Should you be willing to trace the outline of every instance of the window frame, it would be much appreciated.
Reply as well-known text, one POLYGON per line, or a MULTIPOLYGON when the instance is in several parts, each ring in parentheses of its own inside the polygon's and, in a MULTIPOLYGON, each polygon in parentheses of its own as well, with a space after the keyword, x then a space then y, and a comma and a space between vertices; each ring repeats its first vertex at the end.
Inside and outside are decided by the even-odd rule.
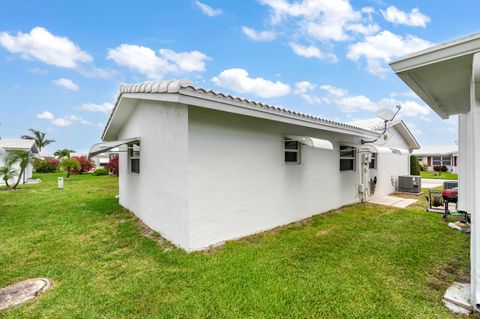
POLYGON ((339 150, 339 168, 340 172, 355 172, 357 164, 356 163, 357 154, 357 150, 355 147, 346 145, 340 145, 339 150), (342 169, 341 162, 342 164, 342 160, 351 160, 352 162, 352 169, 342 169), (353 156, 342 156, 342 149, 343 147, 343 150, 348 149, 350 149, 352 152, 353 150, 353 156))
POLYGON ((128 152, 128 170, 129 174, 138 175, 140 175, 141 169, 141 146, 140 142, 131 142, 133 143, 129 143, 127 148, 128 152), (139 166, 138 172, 136 172, 132 171, 132 160, 138 160, 138 168, 139 166), (135 145, 139 146, 138 147, 138 156, 134 156, 133 154, 135 145))
POLYGON ((377 153, 371 153, 371 158, 369 164, 369 169, 375 169, 376 171, 377 167, 377 163, 378 159, 377 153), (373 166, 372 168, 372 164, 373 162, 373 166))
POLYGON ((298 141, 292 140, 285 138, 283 142, 284 150, 284 163, 287 165, 299 165, 302 163, 301 158, 301 143, 298 141), (287 161, 285 157, 286 153, 296 153, 296 161, 287 161), (286 143, 288 142, 292 142, 296 143, 296 148, 294 149, 289 149, 286 147, 286 143))

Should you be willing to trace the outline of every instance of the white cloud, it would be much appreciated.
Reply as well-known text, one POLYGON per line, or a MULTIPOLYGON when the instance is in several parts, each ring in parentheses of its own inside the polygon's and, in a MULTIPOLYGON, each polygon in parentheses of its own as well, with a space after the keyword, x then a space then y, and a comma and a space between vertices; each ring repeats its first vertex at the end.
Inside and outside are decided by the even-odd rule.
POLYGON ((348 50, 347 56, 350 60, 357 61, 364 57, 367 64, 367 70, 371 73, 378 76, 383 77, 388 71, 384 64, 393 58, 403 56, 412 52, 423 49, 432 45, 430 42, 414 36, 410 35, 403 36, 392 33, 389 31, 385 30, 375 35, 366 36, 364 40, 351 45, 348 50))
POLYGON ((276 32, 270 31, 256 31, 255 29, 244 26, 242 26, 242 30, 245 35, 249 38, 254 41, 264 42, 274 40, 277 36, 276 32))
POLYGON ((288 95, 290 92, 290 86, 279 81, 270 81, 259 77, 257 78, 251 78, 246 70, 238 68, 233 68, 222 71, 218 76, 211 79, 213 83, 220 87, 230 89, 238 93, 253 94, 265 98, 271 98, 288 95))
POLYGON ((195 1, 196 6, 206 15, 212 17, 222 14, 222 10, 218 8, 213 8, 206 4, 199 1, 195 1))
POLYGON ((385 10, 381 10, 383 17, 388 21, 395 24, 399 24, 418 27, 424 27, 430 22, 430 18, 419 11, 419 9, 417 8, 412 9, 409 13, 402 11, 392 5, 385 10))
POLYGON ((306 36, 316 40, 325 41, 345 41, 350 39, 352 34, 359 32, 363 34, 370 31, 374 26, 359 27, 366 20, 370 20, 372 11, 368 9, 358 11, 353 8, 348 0, 339 0, 335 1, 329 0, 303 0, 294 2, 290 2, 285 0, 260 0, 261 3, 270 7, 270 16, 272 24, 277 24, 288 18, 292 18, 296 20, 298 29, 306 36))
POLYGON ((392 107, 395 105, 400 104, 402 107, 400 113, 401 115, 409 117, 418 118, 422 119, 426 121, 431 121, 429 116, 430 112, 430 108, 422 104, 421 104, 414 100, 409 99, 407 100, 401 100, 393 98, 384 98, 379 101, 378 104, 381 107, 392 107))
POLYGON ((45 111, 37 115, 37 118, 41 119, 52 120, 54 119, 54 115, 51 112, 45 111))
POLYGON ((172 50, 166 49, 159 49, 159 56, 150 48, 142 46, 126 44, 122 44, 116 48, 108 50, 107 58, 114 60, 117 64, 125 66, 140 73, 145 75, 151 79, 161 79, 165 74, 170 73, 193 72, 201 72, 205 71, 205 62, 212 59, 200 51, 180 52, 178 53, 172 50))
POLYGON ((91 125, 92 123, 82 118, 75 115, 71 115, 63 117, 57 118, 51 112, 45 111, 37 115, 37 118, 47 120, 54 125, 61 127, 62 127, 68 126, 76 122, 86 125, 91 125))
POLYGON ((379 25, 374 23, 375 24, 363 24, 355 23, 357 24, 352 24, 347 26, 346 29, 364 35, 368 35, 373 34, 379 31, 380 29, 379 25))
POLYGON ((85 111, 92 112, 99 112, 108 113, 112 110, 114 106, 112 103, 106 102, 101 104, 91 103, 85 103, 80 106, 80 109, 85 111))
POLYGON ((73 91, 77 91, 79 90, 79 86, 72 81, 72 80, 64 78, 59 78, 61 79, 54 80, 53 83, 68 90, 73 91))
POLYGON ((337 105, 344 113, 352 113, 362 111, 374 112, 382 108, 392 108, 399 103, 402 107, 400 113, 402 116, 415 118, 430 121, 430 109, 425 105, 411 99, 398 99, 390 97, 381 99, 377 101, 373 101, 368 97, 364 95, 350 95, 348 90, 328 85, 321 85, 320 88, 326 92, 326 96, 322 97, 322 102, 331 105, 337 105))
POLYGON ((336 62, 338 61, 336 56, 332 53, 327 53, 323 52, 317 47, 312 45, 308 46, 304 46, 294 43, 290 43, 289 45, 295 54, 296 54, 303 57, 310 58, 315 58, 323 60, 328 60, 332 62, 336 62))
POLYGON ((302 81, 295 83, 294 95, 295 94, 303 94, 311 91, 315 89, 316 85, 308 81, 302 81))
POLYGON ((308 104, 315 105, 323 104, 322 103, 322 99, 319 97, 315 95, 311 94, 300 94, 301 98, 305 100, 308 104))
POLYGON ((321 98, 311 93, 316 87, 316 85, 308 81, 301 81, 296 83, 295 82, 295 87, 293 93, 300 96, 303 99, 309 104, 313 105, 317 105, 322 103, 321 98))
POLYGON ((191 72, 204 72, 206 68, 205 67, 205 61, 212 59, 203 53, 198 51, 182 52, 178 53, 172 50, 166 49, 160 49, 159 52, 161 57, 164 58, 170 62, 173 62, 178 67, 180 71, 191 72))
POLYGON ((52 119, 51 123, 57 126, 62 127, 68 126, 72 124, 73 122, 65 118, 57 118, 53 120, 52 119))
POLYGON ((339 88, 329 85, 321 85, 320 88, 325 91, 329 94, 338 97, 343 97, 347 95, 348 93, 349 92, 345 89, 339 88))
POLYGON ((85 120, 82 118, 75 115, 69 115, 71 116, 67 116, 66 119, 76 122, 78 122, 85 125, 92 125, 92 122, 85 120))
POLYGON ((66 37, 56 36, 51 33, 46 29, 41 27, 35 27, 28 33, 17 32, 17 35, 12 35, 7 32, 0 32, 0 44, 10 52, 20 54, 22 58, 27 59, 35 58, 45 63, 65 68, 76 68, 83 63, 89 63, 94 60, 88 53, 82 50, 74 43, 66 37))

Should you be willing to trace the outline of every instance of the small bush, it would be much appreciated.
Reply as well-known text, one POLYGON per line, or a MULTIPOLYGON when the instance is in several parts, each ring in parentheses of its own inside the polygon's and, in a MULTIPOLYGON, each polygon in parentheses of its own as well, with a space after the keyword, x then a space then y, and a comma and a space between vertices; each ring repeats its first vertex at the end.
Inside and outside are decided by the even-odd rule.
POLYGON ((420 175, 420 165, 417 157, 413 155, 411 156, 410 157, 410 174, 412 175, 416 175, 416 176, 420 175))
POLYGON ((34 162, 34 168, 36 172, 43 173, 51 173, 56 172, 58 166, 58 162, 56 159, 47 157, 44 159, 36 159, 34 162))
POLYGON ((447 172, 447 167, 445 166, 434 166, 433 169, 436 172, 447 172))
POLYGON ((109 174, 107 169, 103 168, 99 168, 97 169, 93 172, 94 177, 95 176, 109 175, 107 174, 109 174))
POLYGON ((112 155, 110 156, 110 160, 107 166, 108 169, 111 175, 119 177, 119 156, 118 154, 116 155, 112 155))
POLYGON ((85 156, 75 156, 71 158, 75 160, 80 164, 80 169, 74 168, 72 172, 75 174, 79 174, 86 173, 90 172, 95 166, 95 164, 93 160, 85 156))
POLYGON ((424 164, 420 165, 421 171, 427 171, 429 166, 428 165, 427 163, 422 163, 424 164))

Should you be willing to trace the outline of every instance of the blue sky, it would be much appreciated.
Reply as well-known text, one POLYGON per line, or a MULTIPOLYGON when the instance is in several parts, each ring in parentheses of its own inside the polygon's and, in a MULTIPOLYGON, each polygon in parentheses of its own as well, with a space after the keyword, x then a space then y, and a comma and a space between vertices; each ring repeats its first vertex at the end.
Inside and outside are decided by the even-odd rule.
POLYGON ((197 85, 345 122, 374 117, 375 110, 401 103, 403 117, 422 145, 453 144, 458 136, 456 118, 443 121, 410 92, 389 68, 386 62, 427 46, 477 32, 480 3, 475 1, 397 1, 271 0, 229 1, 207 0, 199 1, 80 1, 3 1, 0 18, 0 137, 17 137, 26 133, 28 128, 40 129, 57 142, 47 148, 47 153, 66 147, 86 153, 91 145, 99 141, 104 125, 118 93, 119 84, 177 78, 188 78, 197 85))

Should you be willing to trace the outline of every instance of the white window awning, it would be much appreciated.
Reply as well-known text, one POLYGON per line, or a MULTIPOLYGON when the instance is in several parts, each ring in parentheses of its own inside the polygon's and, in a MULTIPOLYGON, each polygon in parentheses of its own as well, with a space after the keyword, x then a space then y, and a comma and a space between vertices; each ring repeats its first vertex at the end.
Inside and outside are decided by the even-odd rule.
POLYGON ((361 147, 361 151, 366 152, 368 152, 380 154, 392 154, 393 152, 391 148, 374 145, 364 145, 361 147))
POLYGON ((114 148, 118 147, 122 145, 134 142, 136 142, 140 141, 140 137, 135 137, 137 138, 132 138, 114 141, 105 142, 96 144, 92 146, 89 152, 89 157, 95 156, 99 154, 107 152, 114 148))
POLYGON ((330 141, 323 139, 315 138, 306 136, 286 135, 285 137, 291 140, 299 142, 315 148, 331 150, 333 150, 333 145, 330 141))
POLYGON ((400 148, 391 148, 391 150, 392 150, 394 154, 401 155, 408 155, 410 154, 409 150, 400 148))

